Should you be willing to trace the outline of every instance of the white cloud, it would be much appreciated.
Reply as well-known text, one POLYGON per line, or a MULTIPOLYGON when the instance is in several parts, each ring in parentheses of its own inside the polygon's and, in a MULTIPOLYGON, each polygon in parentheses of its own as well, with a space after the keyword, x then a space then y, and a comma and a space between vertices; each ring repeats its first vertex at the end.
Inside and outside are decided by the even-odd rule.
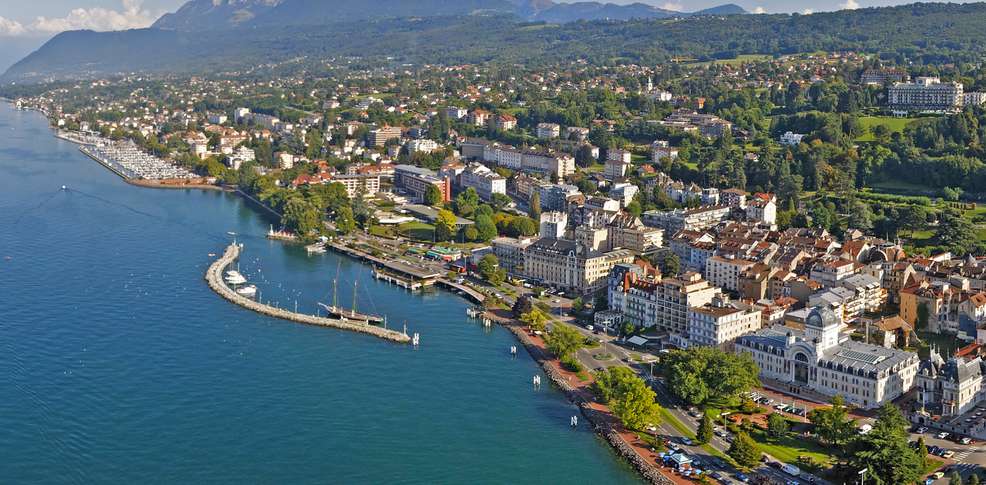
POLYGON ((806 9, 801 13, 804 15, 809 15, 813 14, 813 10, 811 9, 806 9))
POLYGON ((766 11, 763 6, 758 6, 754 8, 753 13, 756 14, 764 14, 767 12, 766 11))
POLYGON ((858 9, 860 6, 857 0, 846 0, 844 3, 840 4, 840 8, 843 9, 847 9, 851 10, 858 9))
POLYGON ((121 10, 100 7, 72 9, 65 17, 37 17, 30 23, 26 25, 0 17, 0 35, 12 36, 30 34, 53 34, 69 30, 88 30, 103 31, 122 30, 147 27, 153 23, 156 17, 149 11, 142 8, 141 0, 121 0, 121 10))
POLYGON ((673 2, 669 1, 664 3, 660 8, 665 9, 663 10, 679 11, 679 12, 684 10, 683 4, 679 2, 673 2))
POLYGON ((14 36, 21 35, 26 32, 24 26, 19 22, 5 18, 0 15, 0 36, 14 36))

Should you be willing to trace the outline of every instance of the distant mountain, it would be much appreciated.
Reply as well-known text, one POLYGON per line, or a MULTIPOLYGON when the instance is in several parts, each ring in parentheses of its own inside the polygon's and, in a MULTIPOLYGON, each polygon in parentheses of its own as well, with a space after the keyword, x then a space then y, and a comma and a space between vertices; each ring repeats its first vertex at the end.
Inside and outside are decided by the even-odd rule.
MULTIPOLYGON (((582 20, 620 20, 682 17, 694 14, 663 9, 640 3, 624 5, 591 1, 564 3, 547 0, 373 0, 371 4, 364 0, 191 0, 174 13, 164 15, 151 27, 188 31, 201 31, 248 26, 277 26, 327 24, 337 22, 394 18, 450 16, 483 13, 513 14, 525 20, 564 23, 582 20)), ((700 12, 721 15, 746 13, 743 9, 735 5, 725 5, 700 12)))
POLYGON ((165 14, 153 24, 151 28, 185 30, 204 30, 208 28, 231 28, 253 21, 259 16, 264 16, 280 4, 284 0, 190 0, 173 13, 165 14))
MULTIPOLYGON (((101 77, 136 72, 193 74, 252 70, 261 76, 272 70, 290 73, 312 73, 324 68, 323 59, 360 55, 368 65, 385 62, 458 64, 492 62, 534 64, 583 60, 591 63, 626 62, 657 64, 683 57, 699 60, 726 59, 742 54, 778 55, 822 51, 856 51, 874 53, 917 64, 976 63, 986 56, 986 45, 982 41, 982 25, 986 25, 986 3, 926 3, 800 15, 727 15, 716 12, 676 16, 674 21, 658 18, 567 23, 545 29, 512 15, 460 15, 467 10, 473 13, 478 6, 497 6, 484 0, 460 0, 450 16, 349 20, 295 25, 259 24, 261 16, 227 29, 215 28, 195 31, 155 28, 103 33, 80 31, 61 33, 10 68, 0 81, 34 82, 47 80, 101 77)), ((404 0, 381 0, 379 5, 392 6, 405 14, 422 5, 439 5, 447 0, 424 0, 399 6, 404 0)), ((557 6, 541 0, 538 4, 510 0, 510 8, 517 9, 525 5, 538 18, 557 6)), ((262 16, 275 19, 273 11, 304 0, 282 0, 262 16)), ((359 15, 355 10, 338 10, 348 16, 359 15)), ((221 0, 209 1, 219 8, 221 0)), ((345 0, 325 0, 342 4, 345 0)))
POLYGON ((696 16, 707 15, 740 15, 749 13, 745 9, 738 5, 734 4, 726 4, 694 12, 690 15, 696 16))

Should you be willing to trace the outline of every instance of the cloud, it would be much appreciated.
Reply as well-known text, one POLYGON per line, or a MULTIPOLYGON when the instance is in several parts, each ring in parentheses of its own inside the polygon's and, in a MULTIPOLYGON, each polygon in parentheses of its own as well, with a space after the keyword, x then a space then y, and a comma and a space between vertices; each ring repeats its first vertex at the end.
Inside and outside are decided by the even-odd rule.
POLYGON ((84 30, 105 31, 122 30, 147 27, 155 21, 155 15, 143 8, 140 0, 121 0, 121 10, 99 7, 73 9, 63 17, 37 17, 27 25, 0 17, 0 35, 13 36, 29 34, 53 34, 70 30, 84 30))
POLYGON ((840 8, 843 9, 847 9, 851 10, 858 9, 860 6, 857 0, 846 0, 844 3, 840 4, 840 8))
POLYGON ((26 29, 21 23, 13 20, 10 20, 0 16, 0 36, 16 36, 24 34, 26 29))
POLYGON ((801 13, 804 15, 809 15, 813 14, 813 10, 811 9, 806 9, 801 13))
POLYGON ((763 6, 758 6, 754 8, 753 13, 756 14, 764 14, 767 12, 766 11, 763 6))
POLYGON ((684 7, 682 3, 669 1, 663 4, 660 8, 665 10, 678 11, 683 11, 684 7))

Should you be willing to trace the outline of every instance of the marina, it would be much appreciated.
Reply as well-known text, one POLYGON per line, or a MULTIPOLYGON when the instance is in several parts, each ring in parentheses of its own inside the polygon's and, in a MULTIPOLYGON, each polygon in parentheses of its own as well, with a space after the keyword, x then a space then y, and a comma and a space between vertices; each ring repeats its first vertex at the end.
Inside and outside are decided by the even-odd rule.
POLYGON ((193 173, 172 163, 154 156, 143 151, 132 141, 114 141, 97 137, 96 143, 80 145, 79 150, 125 179, 162 180, 189 179, 198 178, 193 173))
MULTIPOLYGON (((277 318, 305 324, 336 328, 370 335, 398 343, 410 343, 413 339, 405 332, 400 332, 370 325, 367 321, 334 319, 293 312, 258 302, 241 295, 227 285, 222 276, 225 269, 239 258, 242 246, 234 243, 228 246, 222 256, 209 266, 205 278, 211 288, 227 300, 233 303, 253 311, 277 318)), ((247 282, 237 271, 228 271, 225 276, 238 282, 240 278, 247 282)))

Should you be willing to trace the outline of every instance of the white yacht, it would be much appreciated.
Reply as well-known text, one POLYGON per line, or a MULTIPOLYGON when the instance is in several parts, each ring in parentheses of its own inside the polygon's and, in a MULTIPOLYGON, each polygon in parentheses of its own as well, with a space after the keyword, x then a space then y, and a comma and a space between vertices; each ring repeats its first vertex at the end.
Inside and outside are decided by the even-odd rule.
POLYGON ((239 288, 235 290, 237 294, 245 297, 252 298, 256 296, 257 292, 257 287, 253 285, 248 285, 239 288))
POLYGON ((234 285, 238 285, 246 283, 247 279, 239 272, 234 270, 226 271, 225 281, 230 284, 234 285))

